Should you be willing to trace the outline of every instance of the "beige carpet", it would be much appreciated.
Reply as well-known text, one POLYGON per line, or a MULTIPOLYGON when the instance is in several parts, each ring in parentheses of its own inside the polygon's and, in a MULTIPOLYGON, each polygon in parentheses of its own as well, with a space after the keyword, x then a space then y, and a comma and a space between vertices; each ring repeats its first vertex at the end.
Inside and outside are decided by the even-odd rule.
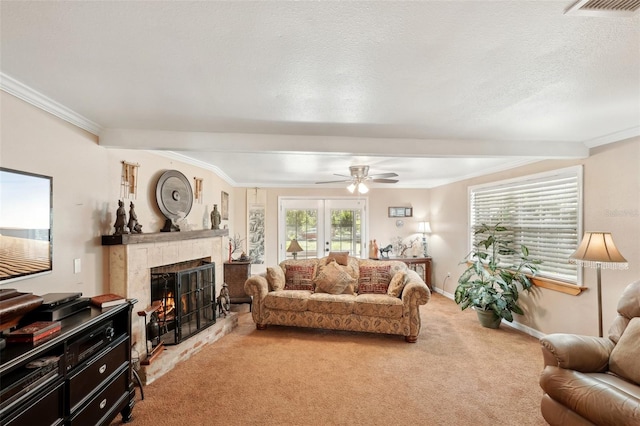
POLYGON ((542 394, 537 381, 543 365, 538 340, 504 325, 498 331, 480 327, 473 311, 461 311, 451 300, 435 294, 427 305, 421 307, 422 329, 417 344, 405 343, 404 337, 271 326, 263 331, 256 330, 249 313, 240 314, 239 327, 143 389, 146 398, 135 405, 132 426, 182 425, 388 425, 405 424, 428 425, 545 425, 538 408, 542 394))

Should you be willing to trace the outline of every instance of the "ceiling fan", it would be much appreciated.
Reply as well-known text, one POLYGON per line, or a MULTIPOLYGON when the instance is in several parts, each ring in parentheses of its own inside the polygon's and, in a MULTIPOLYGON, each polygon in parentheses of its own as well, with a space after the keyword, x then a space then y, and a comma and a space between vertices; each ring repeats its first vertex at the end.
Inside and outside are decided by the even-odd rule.
POLYGON ((349 182, 347 189, 352 193, 356 190, 362 194, 367 193, 369 189, 365 184, 367 181, 379 183, 397 183, 398 179, 389 179, 398 176, 398 174, 392 172, 369 175, 369 166, 365 165, 349 166, 350 176, 339 174, 334 174, 334 175, 347 178, 343 180, 328 181, 316 182, 316 184, 321 184, 343 182, 349 182))

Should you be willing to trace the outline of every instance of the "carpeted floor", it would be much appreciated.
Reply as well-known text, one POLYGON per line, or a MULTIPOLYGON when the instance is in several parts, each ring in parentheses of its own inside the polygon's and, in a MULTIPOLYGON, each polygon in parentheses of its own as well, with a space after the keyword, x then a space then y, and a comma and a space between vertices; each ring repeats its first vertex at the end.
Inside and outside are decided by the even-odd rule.
POLYGON ((473 311, 460 311, 454 302, 435 293, 428 304, 421 307, 422 329, 417 344, 406 343, 403 337, 371 334, 271 326, 263 331, 256 330, 249 313, 241 313, 238 328, 144 388, 145 399, 136 403, 131 426, 187 425, 384 425, 399 424, 434 425, 545 425, 538 408, 542 393, 537 383, 543 362, 538 340, 504 325, 498 331, 480 327, 473 311))

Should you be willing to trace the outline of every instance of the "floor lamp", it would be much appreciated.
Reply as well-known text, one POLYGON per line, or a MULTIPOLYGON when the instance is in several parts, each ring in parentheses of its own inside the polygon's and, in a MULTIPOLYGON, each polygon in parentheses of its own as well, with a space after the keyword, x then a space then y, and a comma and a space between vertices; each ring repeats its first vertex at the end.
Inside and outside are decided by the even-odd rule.
POLYGON ((628 269, 628 263, 618 250, 615 245, 612 238, 611 233, 597 232, 586 232, 578 248, 570 257, 569 261, 578 265, 597 269, 597 292, 598 308, 599 336, 603 338, 602 306, 601 291, 601 269, 628 269))

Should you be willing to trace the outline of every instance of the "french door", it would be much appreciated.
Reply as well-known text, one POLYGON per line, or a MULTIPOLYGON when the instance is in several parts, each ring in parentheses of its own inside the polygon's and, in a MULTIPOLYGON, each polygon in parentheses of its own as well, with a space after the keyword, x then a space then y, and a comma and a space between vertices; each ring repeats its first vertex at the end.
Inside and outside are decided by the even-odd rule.
POLYGON ((296 253, 297 259, 325 257, 330 251, 348 252, 351 256, 362 257, 366 251, 366 199, 336 198, 327 199, 309 198, 295 198, 279 197, 278 233, 279 249, 278 262, 287 259, 291 259, 295 256, 292 251, 287 251, 291 244, 292 240, 296 240, 302 250, 296 253))

